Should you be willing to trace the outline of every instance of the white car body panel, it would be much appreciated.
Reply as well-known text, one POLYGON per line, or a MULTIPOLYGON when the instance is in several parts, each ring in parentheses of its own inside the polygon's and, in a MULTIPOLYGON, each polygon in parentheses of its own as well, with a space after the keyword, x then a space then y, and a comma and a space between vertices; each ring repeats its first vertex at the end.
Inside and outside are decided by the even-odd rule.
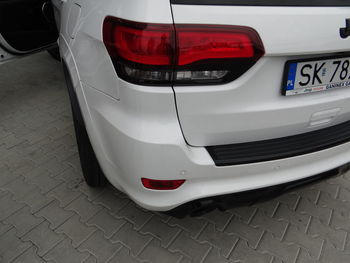
POLYGON ((299 156, 271 161, 221 167, 217 167, 204 146, 254 141, 288 136, 319 129, 350 120, 350 89, 341 89, 299 96, 285 97, 281 95, 282 76, 285 62, 290 59, 327 55, 342 51, 350 51, 350 39, 339 39, 339 29, 350 15, 350 8, 290 7, 251 7, 171 5, 169 1, 159 0, 70 0, 64 1, 54 0, 56 15, 60 30, 59 42, 62 59, 69 71, 94 151, 107 178, 113 185, 130 196, 138 205, 151 210, 166 211, 190 201, 202 198, 257 189, 302 179, 333 169, 350 161, 350 143, 299 156), (259 34, 265 47, 266 55, 254 66, 237 80, 223 85, 170 87, 135 85, 120 79, 117 75, 102 39, 103 21, 107 15, 138 22, 167 24, 178 23, 242 25, 254 28, 259 34), (142 177, 161 180, 186 179, 185 183, 178 189, 170 191, 159 191, 146 189, 141 182, 142 177), (79 18, 72 19, 72 9, 79 7, 79 18))

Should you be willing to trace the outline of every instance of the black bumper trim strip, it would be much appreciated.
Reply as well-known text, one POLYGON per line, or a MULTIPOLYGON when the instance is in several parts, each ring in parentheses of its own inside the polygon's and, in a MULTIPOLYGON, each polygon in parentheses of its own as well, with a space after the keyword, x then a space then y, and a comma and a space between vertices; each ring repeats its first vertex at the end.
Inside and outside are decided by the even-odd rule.
POLYGON ((315 152, 337 146, 350 141, 350 121, 348 121, 337 125, 319 130, 297 135, 286 137, 268 140, 234 144, 214 146, 210 146, 206 147, 216 166, 227 166, 261 162, 287 158, 315 152))

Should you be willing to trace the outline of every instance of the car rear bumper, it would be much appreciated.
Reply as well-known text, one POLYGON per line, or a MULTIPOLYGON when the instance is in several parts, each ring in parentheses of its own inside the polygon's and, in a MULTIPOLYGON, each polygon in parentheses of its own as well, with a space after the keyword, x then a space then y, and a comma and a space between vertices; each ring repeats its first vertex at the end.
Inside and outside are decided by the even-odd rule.
POLYGON ((350 143, 344 143, 337 146, 311 153, 282 159, 253 163, 217 167, 205 147, 192 147, 185 143, 178 120, 172 90, 162 87, 155 88, 156 92, 150 87, 140 87, 121 82, 121 97, 119 101, 87 85, 83 85, 84 94, 78 97, 85 97, 88 107, 90 120, 85 120, 90 137, 97 156, 108 180, 116 187, 126 193, 138 204, 146 209, 158 211, 168 211, 186 203, 196 200, 270 187, 304 179, 333 169, 350 162, 350 143), (169 191, 150 190, 143 187, 141 177, 162 180, 186 179, 185 183, 178 189, 169 191))
POLYGON ((246 205, 251 205, 255 203, 266 201, 292 189, 301 186, 309 184, 335 176, 340 175, 350 169, 349 164, 346 164, 329 171, 309 177, 286 183, 258 189, 237 193, 216 196, 195 200, 181 205, 165 213, 175 217, 182 218, 187 215, 194 216, 199 216, 216 209, 222 210, 226 210, 230 208, 246 205))

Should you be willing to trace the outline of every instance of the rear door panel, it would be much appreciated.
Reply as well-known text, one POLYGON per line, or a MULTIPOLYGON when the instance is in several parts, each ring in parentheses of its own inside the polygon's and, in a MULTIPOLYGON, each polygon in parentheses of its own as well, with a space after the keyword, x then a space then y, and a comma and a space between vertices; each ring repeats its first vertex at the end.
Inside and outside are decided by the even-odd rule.
POLYGON ((183 5, 172 5, 175 23, 214 24, 249 26, 255 29, 259 34, 265 47, 266 54, 257 64, 236 81, 224 85, 188 87, 174 87, 179 115, 179 119, 187 142, 194 146, 204 146, 236 143, 269 139, 303 133, 336 124, 350 119, 350 89, 341 89, 289 97, 282 96, 281 91, 284 67, 287 60, 303 59, 350 51, 350 38, 342 39, 339 32, 340 28, 345 26, 345 20, 350 17, 350 7, 278 7, 183 5), (328 122, 319 122, 323 125, 312 125, 314 116, 322 116, 323 112, 336 112, 328 122))

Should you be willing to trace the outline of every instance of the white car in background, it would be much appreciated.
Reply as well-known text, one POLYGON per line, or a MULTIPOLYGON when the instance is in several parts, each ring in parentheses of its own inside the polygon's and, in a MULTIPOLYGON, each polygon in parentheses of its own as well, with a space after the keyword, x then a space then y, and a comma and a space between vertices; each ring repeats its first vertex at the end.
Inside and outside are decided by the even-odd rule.
POLYGON ((340 0, 89 0, 52 0, 53 7, 45 0, 0 1, 0 63, 50 47, 59 39, 59 48, 71 102, 82 167, 87 183, 91 186, 100 186, 107 180, 141 206, 149 210, 164 211, 181 216, 186 214, 197 215, 216 208, 224 209, 245 201, 255 199, 333 174, 350 161, 350 1, 340 0), (57 33, 54 23, 54 14, 59 29, 57 33))

